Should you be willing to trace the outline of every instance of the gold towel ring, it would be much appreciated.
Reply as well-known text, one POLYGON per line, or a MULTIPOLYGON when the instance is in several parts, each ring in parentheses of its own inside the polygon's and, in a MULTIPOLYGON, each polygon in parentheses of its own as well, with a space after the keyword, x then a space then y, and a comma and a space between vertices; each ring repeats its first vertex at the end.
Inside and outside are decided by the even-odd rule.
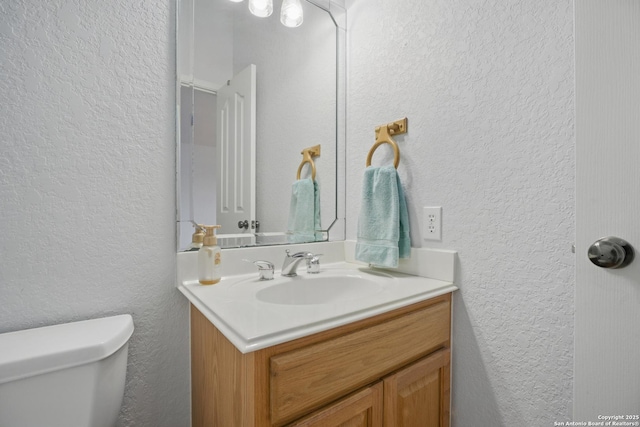
POLYGON ((297 180, 300 180, 300 177, 303 166, 305 163, 309 163, 311 168, 312 181, 313 180, 315 180, 316 170, 314 162, 310 159, 308 160, 304 159, 300 165, 297 172, 297 180))
POLYGON ((320 149, 321 145, 315 146, 303 149, 301 153, 303 155, 303 159, 297 171, 297 180, 301 179, 300 178, 301 172, 303 167, 305 163, 309 163, 311 168, 312 181, 313 179, 315 182, 316 170, 315 165, 313 161, 313 157, 316 157, 320 155, 320 149))
POLYGON ((369 151, 366 161, 366 167, 370 166, 374 151, 381 145, 386 143, 391 145, 394 153, 394 166, 397 170, 400 160, 400 153, 398 145, 392 138, 390 132, 393 134, 397 134, 406 133, 407 129, 407 118, 385 125, 379 126, 376 130, 377 137, 375 143, 369 151))

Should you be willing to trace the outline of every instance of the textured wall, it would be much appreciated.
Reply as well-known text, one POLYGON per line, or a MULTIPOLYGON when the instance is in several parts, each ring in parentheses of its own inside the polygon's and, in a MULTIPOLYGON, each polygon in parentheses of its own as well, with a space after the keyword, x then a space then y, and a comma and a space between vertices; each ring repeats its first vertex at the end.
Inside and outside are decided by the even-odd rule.
MULTIPOLYGON (((407 116, 409 120, 409 134, 397 138, 402 154, 400 173, 408 195, 413 245, 459 250, 458 291, 454 300, 453 427, 548 426, 569 416, 572 396, 574 256, 570 250, 574 237, 573 30, 572 0, 517 1, 355 0, 348 3, 349 61, 347 184, 347 238, 355 238, 362 176, 366 155, 374 139, 374 126, 407 116), (422 206, 443 206, 443 242, 421 241, 422 206)), ((374 165, 390 161, 382 146, 375 154, 374 165)))
POLYGON ((188 311, 186 302, 175 288, 175 240, 174 57, 174 2, 83 1, 59 0, 40 2, 18 0, 0 3, 0 164, 0 197, 3 215, 0 224, 0 332, 121 313, 132 313, 136 328, 131 341, 125 398, 119 426, 177 427, 189 425, 188 311))

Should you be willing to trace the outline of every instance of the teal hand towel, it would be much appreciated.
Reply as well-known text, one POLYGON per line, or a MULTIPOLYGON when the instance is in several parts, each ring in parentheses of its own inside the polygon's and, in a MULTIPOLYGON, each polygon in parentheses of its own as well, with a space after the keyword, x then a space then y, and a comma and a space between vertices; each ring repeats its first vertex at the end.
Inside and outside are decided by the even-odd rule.
POLYGON ((392 165, 383 167, 369 167, 365 170, 363 182, 361 209, 358 224, 357 239, 355 256, 356 260, 383 267, 397 267, 399 258, 409 258, 411 249, 409 219, 405 196, 399 177, 396 170, 392 165))
POLYGON ((317 182, 308 178, 298 180, 293 183, 291 197, 288 224, 288 240, 293 243, 309 242, 316 241, 318 232, 320 229, 320 214, 319 191, 317 182))

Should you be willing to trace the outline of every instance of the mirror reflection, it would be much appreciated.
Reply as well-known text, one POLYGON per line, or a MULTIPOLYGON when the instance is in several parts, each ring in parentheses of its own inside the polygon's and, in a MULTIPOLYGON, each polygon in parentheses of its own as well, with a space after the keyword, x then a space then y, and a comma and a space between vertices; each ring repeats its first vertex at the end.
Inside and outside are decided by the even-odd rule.
MULTIPOLYGON (((192 222, 221 225, 219 242, 225 247, 327 240, 328 232, 337 217, 337 157, 342 130, 339 121, 343 61, 338 57, 345 37, 335 20, 337 7, 331 2, 285 1, 275 0, 271 16, 260 17, 251 11, 247 3, 227 0, 189 0, 180 2, 178 41, 179 180, 179 250, 189 249, 194 228, 192 222)), ((253 2, 258 9, 268 2, 253 2)))

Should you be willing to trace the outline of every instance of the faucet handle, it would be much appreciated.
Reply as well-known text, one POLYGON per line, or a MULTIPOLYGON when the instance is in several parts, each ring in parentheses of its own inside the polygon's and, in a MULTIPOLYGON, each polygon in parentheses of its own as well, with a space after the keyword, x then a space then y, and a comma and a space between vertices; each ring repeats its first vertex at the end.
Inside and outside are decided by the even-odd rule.
POLYGON ((310 274, 318 274, 320 271, 320 257, 324 254, 311 254, 311 257, 307 258, 307 273, 310 274))
POLYGON ((262 260, 252 261, 258 267, 259 279, 263 281, 266 280, 272 280, 274 273, 274 264, 268 261, 262 260))

